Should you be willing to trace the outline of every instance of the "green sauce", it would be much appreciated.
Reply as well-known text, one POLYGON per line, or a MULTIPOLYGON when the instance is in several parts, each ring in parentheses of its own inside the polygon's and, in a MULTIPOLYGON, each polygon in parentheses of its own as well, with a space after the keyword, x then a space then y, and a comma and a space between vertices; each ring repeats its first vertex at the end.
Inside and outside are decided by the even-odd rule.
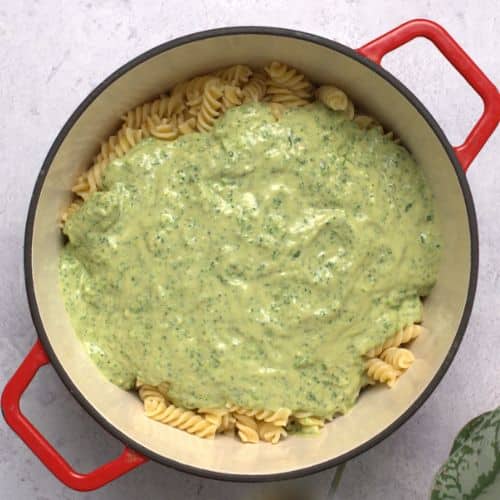
POLYGON ((362 354, 395 333, 398 329, 421 319, 421 296, 427 295, 435 282, 439 263, 440 245, 432 195, 420 170, 408 152, 375 131, 363 131, 339 114, 318 103, 289 111, 276 123, 265 105, 255 104, 232 109, 218 121, 212 133, 187 135, 169 143, 149 138, 106 168, 103 191, 95 193, 68 221, 64 230, 69 239, 60 260, 60 281, 66 306, 76 331, 95 363, 114 384, 131 389, 137 376, 150 384, 169 380, 172 402, 190 408, 223 406, 227 402, 253 408, 304 410, 323 417, 346 411, 354 404, 364 379, 362 354))

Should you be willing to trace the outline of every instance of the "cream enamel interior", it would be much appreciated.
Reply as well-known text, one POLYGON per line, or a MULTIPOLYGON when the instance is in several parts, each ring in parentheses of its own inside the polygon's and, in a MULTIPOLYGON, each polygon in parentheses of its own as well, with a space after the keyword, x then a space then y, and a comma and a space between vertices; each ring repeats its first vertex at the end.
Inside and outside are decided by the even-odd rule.
POLYGON ((229 34, 188 43, 155 56, 138 65, 116 80, 91 103, 68 133, 49 168, 36 210, 33 233, 32 258, 35 295, 43 325, 55 354, 73 383, 99 414, 122 433, 157 454, 185 465, 217 473, 264 475, 289 472, 323 463, 350 451, 369 440, 386 428, 405 412, 428 385, 445 359, 456 334, 466 301, 470 275, 470 238, 465 202, 453 167, 444 149, 431 128, 411 103, 394 87, 368 67, 334 50, 304 40, 268 34, 229 34), (315 82, 334 83, 345 90, 356 104, 379 119, 387 127, 396 131, 418 160, 434 192, 444 237, 444 256, 437 285, 425 304, 424 322, 431 334, 418 339, 412 346, 418 360, 392 390, 377 386, 364 392, 352 412, 329 423, 317 439, 292 437, 274 447, 267 444, 243 445, 235 439, 219 437, 213 441, 206 441, 147 419, 137 397, 114 386, 103 377, 87 356, 72 329, 59 293, 57 267, 62 240, 57 224, 60 212, 70 200, 69 191, 75 177, 91 160, 100 142, 114 131, 123 112, 171 87, 176 82, 229 64, 242 63, 261 66, 273 60, 283 61, 299 68, 315 82))

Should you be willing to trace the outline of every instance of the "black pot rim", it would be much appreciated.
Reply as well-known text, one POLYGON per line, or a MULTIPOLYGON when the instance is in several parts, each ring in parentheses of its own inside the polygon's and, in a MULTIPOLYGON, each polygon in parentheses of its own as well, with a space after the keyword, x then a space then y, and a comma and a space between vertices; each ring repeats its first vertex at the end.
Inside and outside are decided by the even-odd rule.
POLYGON ((435 389, 447 371, 464 336, 471 312, 477 283, 478 265, 478 235, 476 215, 472 197, 465 175, 452 147, 437 122, 416 96, 401 82, 387 71, 347 46, 316 35, 290 29, 271 27, 245 26, 213 29, 184 36, 162 44, 143 53, 122 66, 108 77, 87 96, 68 119, 53 143, 44 161, 36 182, 29 207, 25 231, 24 254, 25 282, 30 311, 40 341, 58 375, 80 405, 104 428, 127 446, 157 462, 191 474, 211 479, 241 482, 258 482, 277 481, 296 478, 319 472, 339 465, 370 449, 393 433, 419 409, 435 389), (398 417, 394 422, 368 441, 342 455, 315 465, 281 473, 261 474, 239 474, 218 472, 196 467, 167 458, 150 450, 123 433, 99 414, 73 383, 52 347, 42 322, 34 291, 32 261, 32 245, 35 214, 46 175, 61 144, 77 120, 94 100, 112 83, 131 69, 154 56, 185 44, 214 37, 248 34, 261 34, 293 38, 320 45, 341 53, 368 67, 382 77, 398 90, 419 112, 433 130, 446 152, 453 166, 464 197, 470 230, 470 242, 471 270, 466 302, 460 323, 454 340, 445 359, 434 377, 422 393, 405 412, 398 417))

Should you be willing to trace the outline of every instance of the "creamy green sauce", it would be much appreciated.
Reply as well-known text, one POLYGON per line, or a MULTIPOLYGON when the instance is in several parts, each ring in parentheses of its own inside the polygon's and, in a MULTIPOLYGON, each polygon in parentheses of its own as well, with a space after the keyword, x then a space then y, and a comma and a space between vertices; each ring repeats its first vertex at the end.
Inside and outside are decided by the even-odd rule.
POLYGON ((219 407, 228 402, 253 408, 304 410, 323 417, 348 410, 354 403, 364 380, 362 354, 395 333, 397 329, 421 319, 421 297, 428 294, 436 279, 440 252, 440 240, 431 192, 410 153, 373 130, 365 132, 339 114, 318 103, 289 111, 277 123, 264 104, 248 105, 232 109, 220 119, 212 133, 188 135, 170 143, 149 138, 107 167, 103 191, 93 194, 63 228, 69 239, 60 260, 60 281, 66 306, 76 331, 95 363, 114 384, 131 389, 137 377, 148 383, 170 382, 170 395, 174 403, 188 408, 219 407))

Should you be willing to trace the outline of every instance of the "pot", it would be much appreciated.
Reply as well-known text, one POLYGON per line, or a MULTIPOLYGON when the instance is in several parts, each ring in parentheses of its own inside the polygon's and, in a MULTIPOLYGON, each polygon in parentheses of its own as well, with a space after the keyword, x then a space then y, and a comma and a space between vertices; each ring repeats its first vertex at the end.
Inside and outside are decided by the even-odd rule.
POLYGON ((251 27, 217 29, 186 36, 159 46, 137 57, 113 73, 86 98, 65 124, 48 153, 34 188, 26 226, 25 251, 26 288, 38 340, 5 388, 2 397, 2 408, 6 421, 50 470, 66 485, 79 490, 90 490, 98 488, 150 459, 181 470, 211 478, 235 481, 272 481, 299 477, 341 464, 370 448, 391 434, 419 408, 437 386, 455 356, 468 322, 475 292, 478 266, 478 234, 473 202, 464 173, 499 122, 500 98, 496 88, 442 27, 428 20, 413 20, 356 50, 320 37, 286 29, 251 27), (112 133, 123 113, 185 79, 236 63, 262 66, 273 59, 294 65, 316 83, 334 83, 346 91, 356 104, 381 121, 387 129, 395 131, 420 164, 435 195, 444 239, 443 259, 436 286, 425 302, 424 323, 432 333, 416 340, 413 348, 417 361, 392 391, 377 387, 363 393, 349 415, 334 419, 315 440, 292 437, 275 446, 263 445, 243 445, 234 439, 202 440, 144 417, 141 401, 133 394, 122 390, 105 380, 83 349, 70 324, 58 287, 58 260, 63 242, 57 223, 60 212, 70 201, 70 188, 82 165, 89 164, 101 140, 112 133), (34 427, 22 413, 19 406, 20 397, 40 367, 50 363, 78 402, 106 429, 125 445, 123 452, 118 458, 87 474, 77 473, 34 427), (381 57, 416 37, 424 37, 432 41, 484 100, 485 108, 482 116, 461 146, 453 148, 434 119, 417 98, 399 81, 380 66, 381 57))

